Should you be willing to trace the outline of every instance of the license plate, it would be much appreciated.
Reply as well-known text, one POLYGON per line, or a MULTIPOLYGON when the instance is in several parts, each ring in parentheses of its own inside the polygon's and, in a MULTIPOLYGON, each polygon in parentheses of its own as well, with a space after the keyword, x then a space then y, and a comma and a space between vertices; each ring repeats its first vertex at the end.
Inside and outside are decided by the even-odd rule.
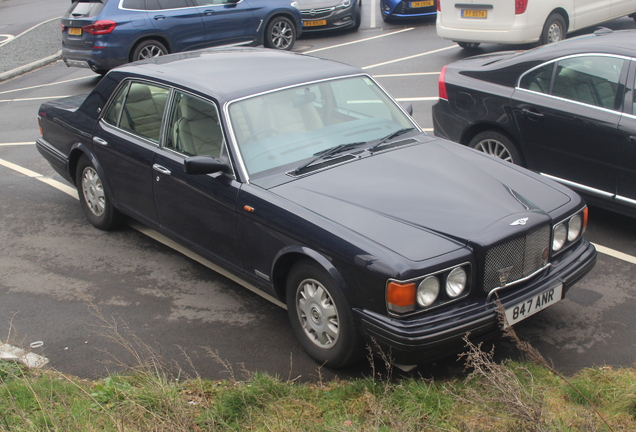
POLYGON ((314 20, 312 21, 303 21, 303 26, 309 27, 314 26, 322 26, 327 24, 327 21, 325 20, 314 20))
POLYGON ((69 35, 80 36, 82 35, 82 28, 76 28, 70 27, 69 30, 69 35))
POLYGON ((561 300, 562 294, 563 284, 560 283, 526 300, 506 309, 505 312, 507 323, 506 327, 510 326, 548 307, 561 300))
POLYGON ((478 10, 466 9, 462 9, 461 14, 462 18, 476 18, 483 19, 487 18, 487 10, 478 10))
POLYGON ((434 0, 429 0, 427 1, 415 1, 410 3, 410 7, 413 8, 419 8, 433 6, 434 4, 434 0))

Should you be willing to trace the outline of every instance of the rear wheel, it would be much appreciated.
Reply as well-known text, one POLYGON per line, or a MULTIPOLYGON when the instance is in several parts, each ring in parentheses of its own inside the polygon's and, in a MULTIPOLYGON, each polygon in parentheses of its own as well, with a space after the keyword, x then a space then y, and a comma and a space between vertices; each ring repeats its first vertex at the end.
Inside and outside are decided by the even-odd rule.
POLYGON ((524 166, 523 156, 517 146, 511 138, 504 134, 496 131, 485 131, 478 134, 470 141, 469 146, 475 149, 496 157, 505 161, 524 166))
POLYGON ((544 25, 540 41, 541 44, 546 44, 550 43, 557 42, 564 39, 567 31, 565 21, 561 14, 554 13, 549 16, 544 25))
POLYGON ((131 57, 131 61, 143 60, 145 59, 152 58, 165 55, 169 53, 167 49, 161 42, 151 39, 143 41, 136 46, 132 53, 131 57))
POLYGON ((115 228, 121 222, 122 216, 117 209, 115 209, 105 190, 99 174, 90 161, 86 156, 82 156, 78 162, 76 173, 76 182, 80 203, 89 221, 96 227, 103 230, 107 230, 115 228))
POLYGON ((319 363, 334 368, 343 367, 359 362, 363 356, 363 345, 361 337, 354 322, 350 306, 327 271, 314 262, 306 260, 298 262, 291 270, 287 283, 287 301, 288 313, 292 328, 304 349, 319 363))
POLYGON ((284 50, 291 50, 296 40, 296 30, 290 19, 283 17, 275 17, 268 23, 265 36, 264 45, 269 48, 284 50))

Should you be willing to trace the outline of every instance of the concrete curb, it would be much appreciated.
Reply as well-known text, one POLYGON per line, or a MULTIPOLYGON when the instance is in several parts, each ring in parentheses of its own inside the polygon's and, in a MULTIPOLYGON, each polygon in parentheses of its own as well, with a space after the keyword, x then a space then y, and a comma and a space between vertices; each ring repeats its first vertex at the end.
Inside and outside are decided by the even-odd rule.
POLYGON ((0 74, 0 82, 2 82, 15 77, 45 66, 49 64, 57 61, 61 59, 62 51, 60 50, 59 52, 52 56, 47 57, 28 64, 11 70, 0 74))

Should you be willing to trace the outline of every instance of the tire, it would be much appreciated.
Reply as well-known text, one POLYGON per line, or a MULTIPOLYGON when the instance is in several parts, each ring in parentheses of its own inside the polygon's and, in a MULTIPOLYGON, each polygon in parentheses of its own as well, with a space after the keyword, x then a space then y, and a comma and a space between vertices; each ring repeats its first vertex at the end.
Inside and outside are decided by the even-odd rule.
POLYGON ((165 46, 162 43, 152 39, 141 41, 133 50, 130 59, 131 62, 160 56, 168 54, 169 52, 165 46))
POLYGON ((275 17, 267 24, 264 45, 268 48, 283 50, 290 50, 292 49, 296 39, 296 30, 292 22, 288 18, 282 17, 275 17))
POLYGON ((357 12, 355 18, 355 23, 353 27, 351 29, 352 31, 356 31, 360 28, 361 22, 361 12, 360 7, 361 9, 361 3, 358 3, 358 7, 357 12))
POLYGON ((88 220, 97 228, 104 230, 109 230, 117 227, 120 223, 122 219, 121 213, 113 206, 111 201, 104 189, 102 181, 97 171, 86 156, 82 156, 78 162, 76 170, 76 182, 80 203, 88 220))
POLYGON ((540 40, 541 46, 549 43, 557 42, 564 39, 567 31, 566 24, 564 18, 559 13, 554 13, 549 16, 544 25, 541 36, 540 40))
POLYGON ((313 261, 303 260, 295 264, 290 273, 287 283, 286 297, 289 317, 293 331, 303 347, 313 359, 320 364, 333 368, 339 368, 351 365, 360 361, 364 355, 364 344, 355 324, 350 306, 327 271, 313 261))
POLYGON ((483 152, 508 162, 523 166, 525 165, 523 156, 516 143, 508 136, 502 133, 495 131, 485 131, 476 135, 469 143, 469 147, 483 152))
POLYGON ((479 47, 480 43, 472 42, 457 42, 457 43, 461 48, 469 50, 475 49, 479 47))

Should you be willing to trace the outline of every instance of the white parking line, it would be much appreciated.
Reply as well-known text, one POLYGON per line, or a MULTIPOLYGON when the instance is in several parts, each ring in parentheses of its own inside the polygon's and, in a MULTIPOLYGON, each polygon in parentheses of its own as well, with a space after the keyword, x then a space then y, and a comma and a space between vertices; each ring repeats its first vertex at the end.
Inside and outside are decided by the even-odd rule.
MULTIPOLYGON (((4 166, 26 176, 34 178, 51 186, 78 199, 77 190, 71 187, 13 163, 0 159, 0 165, 4 166)), ((164 236, 157 232, 136 222, 128 224, 135 229, 164 244, 175 249, 184 255, 192 257, 192 252, 173 243, 169 239, 164 243, 164 236)), ((629 263, 636 264, 636 257, 593 243, 598 252, 629 263)), ((214 266, 213 270, 219 272, 214 264, 197 255, 197 258, 192 258, 209 267, 214 266)), ((272 301, 280 306, 283 304, 257 289, 255 293, 262 296, 268 300, 272 301)), ((245 286, 241 281, 237 283, 245 286)), ((235 280, 234 276, 229 278, 235 280)), ((251 290, 250 286, 246 288, 251 290)))
POLYGON ((414 30, 414 28, 407 28, 401 30, 389 33, 367 38, 362 39, 340 44, 330 46, 316 49, 303 52, 303 54, 308 54, 326 50, 350 45, 373 40, 401 33, 408 31, 414 30))
POLYGON ((401 98, 394 98, 399 102, 406 102, 425 101, 436 101, 440 98, 437 96, 433 97, 421 97, 401 98))
POLYGON ((0 143, 0 147, 7 146, 17 146, 34 145, 35 143, 35 141, 31 141, 33 142, 24 142, 6 143, 0 143))
POLYGON ((14 92, 33 89, 53 86, 55 85, 67 83, 76 81, 83 80, 90 78, 92 79, 98 76, 94 75, 93 75, 91 76, 84 77, 72 79, 57 82, 46 84, 32 86, 9 90, 4 91, 0 91, 0 94, 4 94, 14 92))
POLYGON ((453 45, 446 47, 435 50, 430 51, 405 57, 384 62, 367 66, 361 68, 363 69, 369 69, 399 62, 409 60, 420 57, 432 54, 451 49, 455 49, 458 48, 458 45, 453 45))
POLYGON ((12 99, 0 100, 0 103, 7 102, 19 102, 26 101, 45 100, 63 98, 71 96, 72 95, 64 95, 62 96, 52 96, 44 97, 24 98, 18 98, 12 99))
POLYGON ((374 78, 380 78, 399 77, 422 76, 434 75, 438 75, 441 73, 439 72, 417 72, 415 73, 409 73, 389 74, 385 74, 373 75, 374 78))

